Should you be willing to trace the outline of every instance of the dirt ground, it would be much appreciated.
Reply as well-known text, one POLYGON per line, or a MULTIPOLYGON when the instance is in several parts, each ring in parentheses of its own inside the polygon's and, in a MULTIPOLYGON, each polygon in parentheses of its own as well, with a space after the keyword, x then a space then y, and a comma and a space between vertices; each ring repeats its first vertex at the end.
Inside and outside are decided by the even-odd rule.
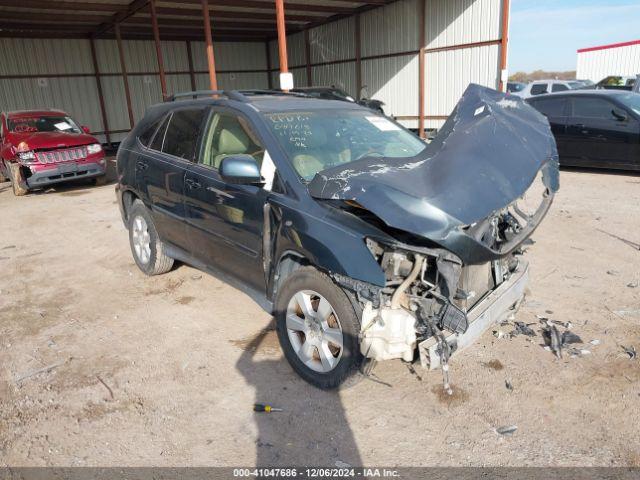
MULTIPOLYGON (((440 372, 411 371, 398 360, 377 365, 372 378, 340 392, 321 392, 299 380, 283 358, 268 316, 243 293, 190 267, 180 266, 164 276, 146 278, 135 266, 115 200, 113 185, 62 187, 16 199, 8 183, 0 184, 0 466, 229 466, 263 464, 303 465, 468 466, 581 466, 640 465, 640 360, 630 360, 620 346, 640 346, 640 251, 612 235, 640 243, 640 176, 563 170, 561 190, 528 255, 532 266, 531 294, 515 319, 532 324, 536 337, 497 338, 490 332, 452 360, 453 398, 442 396, 440 372), (573 324, 571 330, 583 339, 585 355, 558 359, 543 348, 538 315, 573 324), (283 413, 254 414, 251 409, 256 400, 284 408, 283 413), (496 428, 517 425, 512 435, 498 435, 496 428)), ((513 325, 495 327, 509 334, 513 325)))

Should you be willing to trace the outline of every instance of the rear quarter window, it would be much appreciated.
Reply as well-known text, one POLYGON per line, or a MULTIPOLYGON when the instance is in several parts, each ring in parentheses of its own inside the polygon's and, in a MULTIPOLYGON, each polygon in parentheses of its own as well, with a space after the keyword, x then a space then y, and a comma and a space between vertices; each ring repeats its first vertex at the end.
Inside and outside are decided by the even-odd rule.
POLYGON ((172 114, 168 114, 163 120, 162 123, 148 148, 158 151, 162 151, 163 143, 165 136, 166 132, 166 128, 168 124, 172 114))
POLYGON ((146 128, 138 137, 139 140, 143 145, 148 147, 160 125, 165 120, 165 116, 162 116, 146 128))

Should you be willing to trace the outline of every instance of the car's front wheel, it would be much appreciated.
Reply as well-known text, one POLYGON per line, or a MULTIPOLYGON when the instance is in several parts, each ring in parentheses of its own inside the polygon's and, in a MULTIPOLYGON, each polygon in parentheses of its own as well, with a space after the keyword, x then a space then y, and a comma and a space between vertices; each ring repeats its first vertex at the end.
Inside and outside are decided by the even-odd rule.
POLYGON ((132 205, 129 215, 129 235, 131 250, 135 261, 138 267, 146 274, 151 276, 168 272, 173 266, 174 260, 166 255, 165 250, 165 245, 159 237, 152 218, 147 209, 141 201, 136 200, 132 205))
POLYGON ((6 165, 9 176, 11 182, 14 195, 19 196, 23 196, 28 193, 28 189, 25 184, 19 164, 12 162, 7 162, 6 165))
POLYGON ((295 271, 286 279, 276 298, 275 309, 278 337, 285 356, 293 368, 304 380, 317 387, 324 389, 336 388, 351 377, 358 374, 358 368, 363 360, 359 348, 359 340, 360 320, 345 292, 326 275, 311 267, 305 267, 295 271))

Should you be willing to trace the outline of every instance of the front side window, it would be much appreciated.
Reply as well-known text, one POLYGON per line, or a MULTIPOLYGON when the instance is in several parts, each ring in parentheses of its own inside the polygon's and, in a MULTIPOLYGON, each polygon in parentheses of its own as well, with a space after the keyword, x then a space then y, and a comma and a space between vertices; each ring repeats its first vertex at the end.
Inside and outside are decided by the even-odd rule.
POLYGON ((565 91, 569 90, 569 87, 563 84, 553 84, 552 88, 552 92, 556 92, 565 91))
POLYGON ((573 101, 573 112, 574 116, 579 117, 597 118, 606 119, 612 119, 613 117, 612 111, 614 108, 613 104, 605 100, 598 98, 575 98, 573 101))
POLYGON ((197 146, 206 110, 203 108, 187 109, 174 111, 170 119, 166 132, 162 146, 162 152, 184 159, 191 161, 195 160, 197 146))
POLYGON ((17 133, 59 132, 79 134, 83 132, 78 125, 69 116, 37 116, 33 117, 27 117, 9 118, 8 123, 8 127, 9 131, 17 133))
POLYGON ((538 95, 548 93, 548 85, 545 83, 538 83, 540 84, 536 84, 532 85, 531 90, 531 95, 538 95))
POLYGON ((323 110, 265 114, 266 123, 287 155, 297 173, 305 180, 309 181, 319 172, 331 167, 350 163, 365 157, 396 158, 411 158, 423 151, 427 147, 419 138, 385 117, 367 111, 323 110))
POLYGON ((224 158, 233 155, 251 155, 261 167, 265 149, 244 118, 225 112, 216 112, 211 115, 206 135, 204 139, 200 163, 207 166, 217 169, 224 158))

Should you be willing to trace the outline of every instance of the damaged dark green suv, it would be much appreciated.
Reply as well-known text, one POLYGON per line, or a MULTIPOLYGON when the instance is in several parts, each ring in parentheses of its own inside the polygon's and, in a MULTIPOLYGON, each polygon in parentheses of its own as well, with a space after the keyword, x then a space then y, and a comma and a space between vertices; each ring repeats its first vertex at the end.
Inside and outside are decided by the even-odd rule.
POLYGON ((166 273, 177 259, 217 275, 246 292, 276 317, 279 340, 290 365, 307 381, 324 389, 338 386, 361 367, 365 359, 419 361, 427 368, 445 367, 451 354, 472 342, 494 322, 501 320, 521 301, 528 278, 528 267, 522 256, 522 245, 545 215, 558 188, 557 151, 546 119, 519 99, 472 84, 436 138, 428 145, 395 122, 355 104, 273 92, 218 92, 216 97, 167 102, 153 107, 122 144, 117 157, 117 195, 136 263, 147 275, 166 273))

